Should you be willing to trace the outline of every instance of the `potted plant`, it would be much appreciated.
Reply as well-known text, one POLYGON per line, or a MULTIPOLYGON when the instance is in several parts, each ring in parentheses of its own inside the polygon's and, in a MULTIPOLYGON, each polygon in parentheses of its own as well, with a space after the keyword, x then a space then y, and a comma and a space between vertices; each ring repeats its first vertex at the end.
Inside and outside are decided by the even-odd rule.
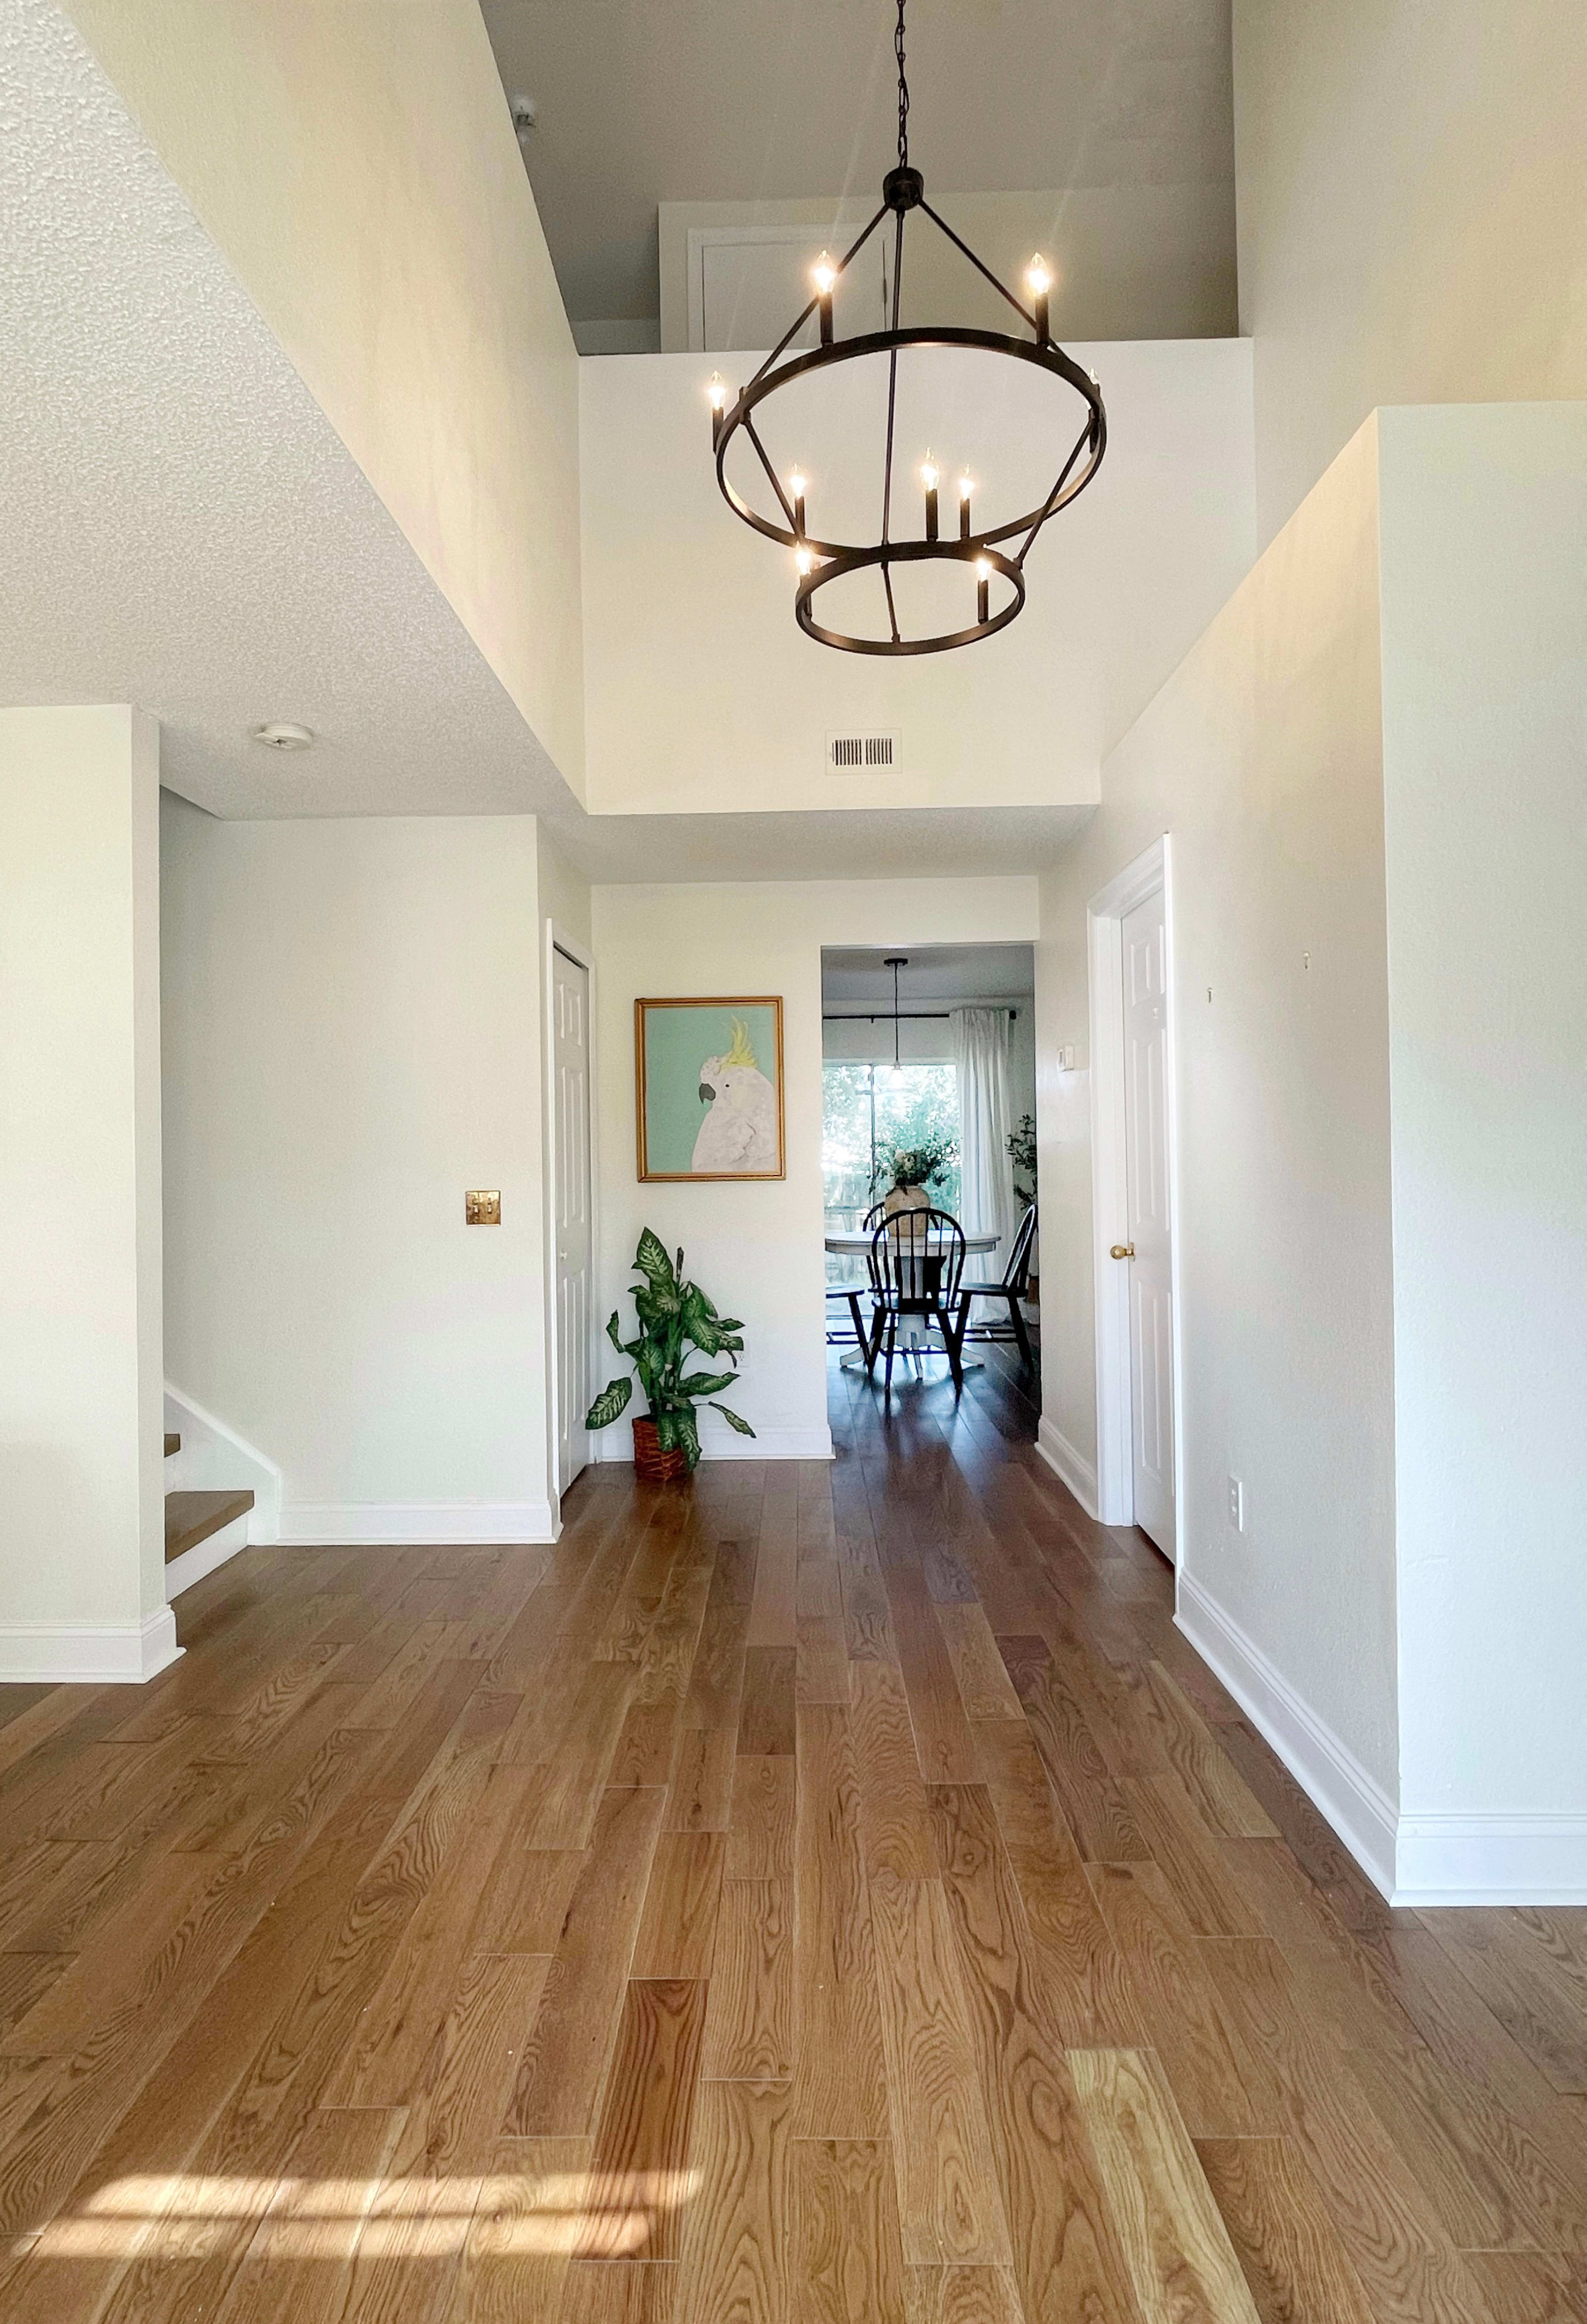
POLYGON ((1007 1135, 1006 1147, 1012 1164, 1015 1196, 1023 1207, 1027 1208, 1035 1202, 1037 1192, 1037 1142, 1035 1119, 1031 1113, 1022 1115, 1018 1128, 1007 1135))
MULTIPOLYGON (((1014 1189, 1017 1200, 1025 1210, 1033 1205, 1037 1198, 1038 1167, 1036 1125, 1034 1117, 1028 1112, 1022 1116, 1018 1128, 1007 1135, 1006 1146, 1013 1167, 1014 1189)), ((1039 1305, 1039 1251, 1032 1246, 1027 1277, 1029 1303, 1033 1306, 1039 1305)))
POLYGON ((945 1178, 958 1155, 957 1141, 950 1138, 928 1138, 912 1147, 894 1147, 879 1157, 872 1187, 884 1185, 888 1188, 884 1199, 884 1209, 890 1217, 902 1211, 933 1207, 930 1189, 945 1178))
MULTIPOLYGON (((658 1238, 647 1228, 639 1238, 634 1265, 642 1280, 633 1290, 639 1327, 638 1336, 627 1342, 620 1338, 619 1312, 614 1311, 606 1328, 613 1347, 633 1361, 647 1400, 649 1413, 633 1421, 636 1473, 649 1481, 665 1481, 694 1469, 701 1456, 696 1403, 707 1400, 738 1433, 753 1438, 753 1428, 716 1397, 736 1382, 736 1358, 743 1344, 738 1320, 721 1317, 699 1286, 683 1280, 683 1251, 679 1249, 675 1265, 658 1238), (693 1350, 709 1358, 727 1357, 729 1370, 686 1371, 693 1350)), ((625 1375, 610 1383, 591 1406, 584 1425, 592 1431, 613 1424, 628 1407, 633 1379, 625 1375)))

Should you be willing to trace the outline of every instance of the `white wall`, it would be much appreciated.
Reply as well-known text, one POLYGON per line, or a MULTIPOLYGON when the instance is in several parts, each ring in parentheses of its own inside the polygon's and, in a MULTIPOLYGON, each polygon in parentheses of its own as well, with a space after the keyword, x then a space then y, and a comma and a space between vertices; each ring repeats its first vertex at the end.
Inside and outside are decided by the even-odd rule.
MULTIPOLYGON (((581 364, 589 806, 601 813, 1092 802, 1103 755, 1229 595, 1254 555, 1248 347, 1232 340, 1078 346, 1070 352, 1097 370, 1109 410, 1109 447, 1095 483, 1045 530, 1030 559, 1027 608, 1008 631, 967 651, 898 662, 834 651, 808 641, 794 624, 792 555, 753 533, 727 509, 715 483, 705 386, 716 358, 676 355, 600 358, 581 364), (904 763, 893 774, 830 776, 824 768, 826 733, 852 724, 900 733, 904 763)), ((992 361, 990 379, 963 379, 922 360, 957 420, 931 446, 949 477, 955 460, 972 459, 985 506, 1028 506, 1049 488, 1060 459, 1039 475, 1023 456, 1051 440, 1053 402, 1060 398, 1069 449, 1078 400, 1023 366, 992 361)), ((827 383, 836 420, 806 408, 810 440, 800 446, 770 405, 760 416, 769 449, 802 459, 811 477, 810 525, 821 521, 821 494, 855 490, 855 521, 872 523, 881 439, 870 367, 856 364, 827 383), (854 475, 828 479, 818 466, 822 448, 852 450, 854 475)), ((898 479, 918 533, 920 432, 902 417, 898 479)), ((724 377, 748 378, 757 357, 721 357, 724 377)))
MULTIPOLYGON (((1384 946, 1375 427, 1355 438, 1105 764, 1099 812, 1041 883, 1042 936, 1037 949, 1044 1415, 1082 1465, 1095 1461, 1096 1425, 1086 901, 1164 832, 1173 834, 1183 1408, 1183 1576, 1260 1648, 1392 1801, 1397 1771, 1388 1015, 1384 946), (1234 1534, 1225 1517, 1227 1475, 1244 1480, 1248 1530, 1234 1534), (1075 1043, 1081 1069, 1059 1075, 1050 1061, 1060 1043, 1075 1043)), ((1096 1220, 1095 1240, 1116 1240, 1118 1222, 1096 1220)))
POLYGON ((1587 374, 1587 16, 1577 0, 1530 0, 1514 8, 1490 0, 1234 0, 1234 34, 1240 326, 1254 341, 1259 540, 1265 545, 1375 405, 1582 396, 1587 374))
MULTIPOLYGON (((702 1432, 707 1457, 824 1458, 828 1452, 821 1149, 822 1116, 821 945, 879 947, 1032 940, 1037 932, 1034 878, 959 880, 595 888, 592 918, 598 962, 601 1319, 626 1300, 633 1249, 648 1223, 670 1248, 683 1245, 688 1270, 723 1310, 745 1319, 744 1388, 731 1401, 757 1431, 758 1443, 737 1438, 708 1411, 702 1432), (638 1184, 635 1139, 634 1001, 638 996, 781 994, 784 1004, 787 1176, 778 1183, 638 1184)), ((624 1423, 596 1441, 602 1459, 628 1458, 631 1434, 624 1423)))
POLYGON ((535 1539, 547 1536, 540 955, 537 824, 531 816, 221 824, 168 795, 162 803, 167 1368, 173 1381, 282 1467, 284 1535, 298 1539, 535 1539), (475 1185, 501 1189, 502 1226, 465 1228, 463 1195, 475 1185))
POLYGON ((576 791, 583 777, 583 673, 579 613, 577 356, 476 0, 426 0, 423 5, 310 5, 238 0, 67 0, 69 12, 269 325, 546 750, 576 791))
MULTIPOLYGON (((1232 177, 1209 174, 1202 180, 1125 184, 1111 171, 1111 182, 979 193, 932 188, 933 207, 1002 281, 1016 287, 1032 250, 1044 252, 1059 287, 1052 324, 1062 341, 1219 337, 1233 333, 1236 310, 1232 177)), ((730 281, 726 328, 735 345, 768 324, 774 340, 793 318, 803 267, 824 242, 836 250, 848 248, 876 213, 876 195, 869 179, 843 197, 663 201, 658 205, 659 344, 667 352, 691 347, 690 236, 692 229, 805 226, 812 230, 805 248, 791 252, 784 244, 730 281), (750 300, 762 324, 746 318, 750 300)), ((1003 331, 1010 312, 998 292, 972 273, 960 253, 927 222, 916 220, 906 232, 902 318, 905 325, 944 319, 1003 331)), ((703 317, 706 346, 721 346, 723 298, 719 293, 703 317)))
POLYGON ((118 706, 0 711, 0 1678, 145 1678, 178 1651, 164 1594, 161 1415, 161 1156, 157 727, 133 710, 118 706))
POLYGON ((1117 1228, 1091 1212, 1085 902, 1162 831, 1173 835, 1183 1399, 1181 1621, 1264 1726, 1375 1877, 1404 1902, 1545 1901, 1587 1897, 1587 1591, 1582 1413, 1587 1399, 1587 1138, 1582 1074, 1587 881, 1582 816, 1587 688, 1582 411, 1545 404, 1388 410, 1360 430, 1105 766, 1098 815, 1043 882, 1038 982, 1042 1114, 1044 1417, 1079 1465, 1095 1455, 1093 1253, 1117 1228), (1246 1532, 1229 1528, 1224 1494, 1231 1473, 1245 1483, 1246 1532), (1052 1047, 1073 1040, 1082 1070, 1053 1074, 1052 1047))
POLYGON ((1492 1850, 1496 1819, 1509 1872, 1537 1892, 1587 1881, 1587 836, 1583 817, 1587 746, 1587 416, 1580 404, 1383 412, 1381 555, 1394 1221, 1402 1795, 1401 1883, 1419 1890, 1447 1877, 1452 1850, 1492 1850), (1518 1813, 1538 1828, 1503 1837, 1518 1813))
POLYGON ((591 943, 591 886, 587 878, 568 862, 541 824, 537 830, 537 853, 539 900, 542 918, 586 950, 591 943))

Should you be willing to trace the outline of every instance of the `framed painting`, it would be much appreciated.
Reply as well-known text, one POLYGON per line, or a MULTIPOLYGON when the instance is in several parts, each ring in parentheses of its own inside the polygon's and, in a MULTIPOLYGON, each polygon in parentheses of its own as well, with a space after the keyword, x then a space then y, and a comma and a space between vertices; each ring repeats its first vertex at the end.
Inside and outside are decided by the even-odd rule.
POLYGON ((636 1000, 638 1175, 640 1181, 779 1179, 785 1176, 782 1002, 780 996, 636 1000))

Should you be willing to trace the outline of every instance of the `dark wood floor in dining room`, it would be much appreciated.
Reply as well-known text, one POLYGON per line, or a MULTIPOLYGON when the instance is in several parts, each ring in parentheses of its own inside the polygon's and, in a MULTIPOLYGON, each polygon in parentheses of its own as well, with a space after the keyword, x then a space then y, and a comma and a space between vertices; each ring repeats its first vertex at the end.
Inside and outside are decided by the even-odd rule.
POLYGON ((8 2324, 1541 2324, 1582 2317, 1587 1915, 1561 1912, 1390 1913, 1172 1626, 1170 1574, 1142 1536, 1093 1525, 1033 1452, 1033 1411, 998 1353, 957 1406, 946 1384, 904 1382, 888 1416, 866 1384, 833 1370, 834 1464, 722 1464, 657 1490, 611 1467, 580 1480, 555 1549, 252 1550, 182 1599, 183 1660, 144 1690, 0 1690, 0 2309, 8 2324))

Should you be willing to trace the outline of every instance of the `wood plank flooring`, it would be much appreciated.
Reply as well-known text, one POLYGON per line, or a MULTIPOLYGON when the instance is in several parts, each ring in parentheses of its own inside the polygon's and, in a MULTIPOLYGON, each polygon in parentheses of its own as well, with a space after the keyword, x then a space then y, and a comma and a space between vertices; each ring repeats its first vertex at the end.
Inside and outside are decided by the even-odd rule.
POLYGON ((1587 1915, 1559 1913, 1390 1914, 1171 1624, 1171 1576, 1142 1536, 1094 1526, 1034 1455, 1032 1410, 996 1351, 956 1407, 948 1387, 904 1381, 888 1415, 863 1381, 833 1370, 833 1465, 720 1464, 659 1490, 611 1469, 580 1480, 555 1548, 250 1550, 179 1601, 184 1658, 144 1690, 0 1690, 0 2315, 23 2324, 1583 2324, 1587 1915))

